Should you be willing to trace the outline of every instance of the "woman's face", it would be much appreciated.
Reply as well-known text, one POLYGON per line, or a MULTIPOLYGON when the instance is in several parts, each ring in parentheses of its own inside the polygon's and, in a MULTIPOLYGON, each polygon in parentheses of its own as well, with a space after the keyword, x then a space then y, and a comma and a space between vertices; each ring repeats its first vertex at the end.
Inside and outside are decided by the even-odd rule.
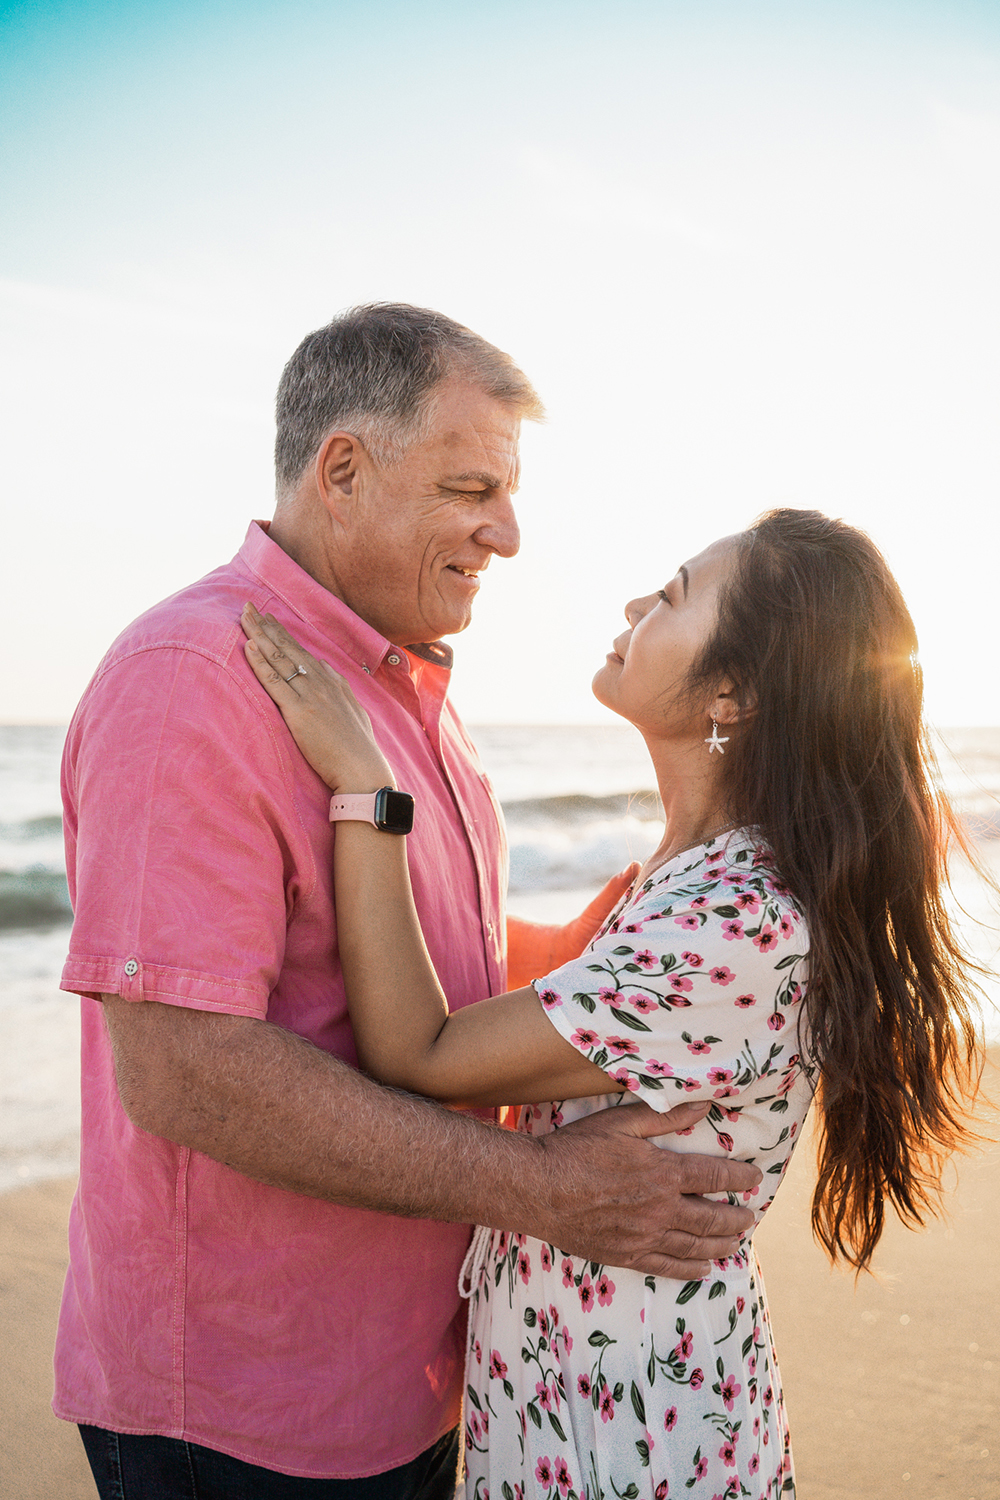
POLYGON ((702 731, 708 707, 696 709, 679 693, 715 626, 719 590, 728 577, 736 557, 735 537, 724 537, 678 569, 677 574, 657 593, 631 600, 624 610, 629 628, 614 640, 614 648, 593 679, 593 691, 598 700, 646 733, 671 739, 702 731))

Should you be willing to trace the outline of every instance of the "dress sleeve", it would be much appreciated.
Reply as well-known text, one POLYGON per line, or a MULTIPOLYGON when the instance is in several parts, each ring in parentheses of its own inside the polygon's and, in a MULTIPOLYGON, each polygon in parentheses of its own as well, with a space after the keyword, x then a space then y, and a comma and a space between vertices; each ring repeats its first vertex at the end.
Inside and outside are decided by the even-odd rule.
MULTIPOLYGON (((534 983, 551 1023, 575 1048, 659 1112, 665 1112, 685 1098, 713 1100, 712 1118, 721 1120, 765 1079, 768 1091, 795 1077, 800 1058, 797 1018, 805 990, 806 935, 803 918, 778 880, 760 868, 702 868, 693 879, 690 871, 646 889, 582 956, 534 983)), ((732 1147, 724 1128, 718 1135, 724 1150, 732 1147)))

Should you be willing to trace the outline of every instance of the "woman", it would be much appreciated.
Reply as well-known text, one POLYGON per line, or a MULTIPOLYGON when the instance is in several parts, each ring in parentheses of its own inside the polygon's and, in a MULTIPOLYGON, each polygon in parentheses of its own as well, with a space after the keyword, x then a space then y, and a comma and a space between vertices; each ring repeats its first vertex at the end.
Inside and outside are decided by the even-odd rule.
MULTIPOLYGON (((967 971, 940 901, 949 815, 930 785, 913 626, 882 557, 863 534, 814 512, 775 511, 692 559, 663 590, 626 606, 627 627, 593 681, 597 698, 639 728, 649 750, 665 812, 664 837, 586 953, 529 986, 450 1015, 424 948, 409 892, 404 843, 363 822, 343 822, 336 835, 336 893, 341 954, 360 1059, 380 1079, 459 1105, 521 1103, 520 1129, 543 1135, 580 1115, 635 1096, 663 1113, 681 1098, 710 1100, 709 1114, 687 1134, 689 1149, 731 1152, 761 1167, 764 1184, 748 1197, 758 1222, 778 1187, 816 1087, 822 1119, 813 1226, 831 1255, 865 1269, 882 1231, 886 1199, 906 1221, 921 1224, 939 1184, 943 1157, 969 1136, 962 1117, 978 1081, 975 1036, 961 989, 967 971)), ((549 1245, 497 1230, 479 1231, 467 1264, 471 1292, 466 1441, 469 1497, 764 1496, 795 1492, 781 1389, 751 1237, 704 1282, 677 1283, 578 1260, 549 1245)), ((337 795, 370 794, 394 781, 364 714, 340 680, 247 606, 248 658, 310 762, 337 795)))

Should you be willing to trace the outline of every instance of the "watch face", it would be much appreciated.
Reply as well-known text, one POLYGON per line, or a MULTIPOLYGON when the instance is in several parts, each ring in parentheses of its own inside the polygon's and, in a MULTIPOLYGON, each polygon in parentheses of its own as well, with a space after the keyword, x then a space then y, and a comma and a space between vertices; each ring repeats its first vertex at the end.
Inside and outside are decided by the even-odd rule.
POLYGON ((380 830, 402 835, 410 832, 413 826, 414 800, 412 795, 389 788, 381 788, 376 795, 375 810, 375 824, 380 830))

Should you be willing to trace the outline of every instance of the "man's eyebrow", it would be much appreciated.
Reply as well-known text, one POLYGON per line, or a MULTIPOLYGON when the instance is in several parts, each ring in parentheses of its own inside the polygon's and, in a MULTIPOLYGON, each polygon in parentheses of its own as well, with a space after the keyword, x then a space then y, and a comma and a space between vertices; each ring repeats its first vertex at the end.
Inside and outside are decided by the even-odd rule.
POLYGON ((684 594, 685 599, 687 599, 689 586, 689 575, 687 567, 683 564, 678 567, 678 572, 682 578, 684 594))
POLYGON ((480 471, 470 471, 456 475, 450 476, 443 481, 445 485, 467 483, 478 483, 489 489, 498 490, 505 488, 505 482, 494 475, 480 471))

